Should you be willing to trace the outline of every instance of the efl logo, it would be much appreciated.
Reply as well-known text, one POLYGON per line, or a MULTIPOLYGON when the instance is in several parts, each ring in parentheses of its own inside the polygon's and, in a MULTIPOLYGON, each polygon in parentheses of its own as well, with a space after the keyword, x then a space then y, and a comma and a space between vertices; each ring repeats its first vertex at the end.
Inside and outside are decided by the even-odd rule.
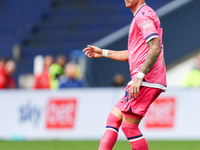
POLYGON ((50 129, 61 128, 73 128, 74 124, 75 114, 76 110, 76 106, 77 102, 75 98, 69 99, 71 98, 66 98, 68 99, 51 99, 48 104, 47 106, 46 123, 46 127, 50 129))
POLYGON ((160 98, 156 100, 155 100, 151 106, 146 116, 146 120, 145 124, 146 128, 172 128, 174 124, 175 110, 175 102, 174 98, 160 98))

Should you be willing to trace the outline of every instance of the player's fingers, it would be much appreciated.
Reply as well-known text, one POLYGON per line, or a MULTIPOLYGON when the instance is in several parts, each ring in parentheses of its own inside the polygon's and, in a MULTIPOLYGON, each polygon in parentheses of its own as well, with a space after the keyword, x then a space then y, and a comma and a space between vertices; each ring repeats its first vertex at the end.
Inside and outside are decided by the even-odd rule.
POLYGON ((132 99, 133 97, 133 90, 131 86, 130 89, 129 94, 132 99))
POLYGON ((138 98, 137 92, 137 88, 134 88, 134 98, 138 98))
POLYGON ((85 55, 92 55, 92 52, 91 51, 87 51, 86 50, 85 55))
POLYGON ((138 96, 141 94, 139 88, 137 90, 138 96))
POLYGON ((89 50, 90 50, 87 46, 84 50, 83 48, 83 52, 85 52, 89 50))
POLYGON ((134 95, 131 91, 130 93, 130 97, 133 98, 134 98, 134 95))
POLYGON ((86 51, 85 54, 87 57, 92 58, 92 56, 90 52, 88 51, 86 51))
POLYGON ((92 54, 88 54, 88 57, 91 58, 93 57, 92 54))
POLYGON ((94 49, 94 46, 90 45, 87 45, 89 49, 94 49))
POLYGON ((85 52, 85 56, 89 56, 88 52, 85 52))
POLYGON ((85 52, 89 50, 86 48, 82 50, 84 51, 82 52, 85 52))
POLYGON ((131 97, 133 98, 137 97, 135 95, 135 88, 133 87, 131 91, 131 97))
POLYGON ((95 47, 92 45, 86 45, 89 47, 95 47))
POLYGON ((135 96, 137 99, 140 94, 140 89, 138 88, 136 88, 134 94, 135 92, 135 96))
POLYGON ((87 45, 88 47, 91 51, 95 51, 99 49, 98 47, 90 45, 87 45))
POLYGON ((85 55, 88 55, 90 52, 91 51, 85 51, 85 55))
POLYGON ((134 94, 137 99, 140 94, 140 90, 139 87, 135 87, 134 90, 134 94))

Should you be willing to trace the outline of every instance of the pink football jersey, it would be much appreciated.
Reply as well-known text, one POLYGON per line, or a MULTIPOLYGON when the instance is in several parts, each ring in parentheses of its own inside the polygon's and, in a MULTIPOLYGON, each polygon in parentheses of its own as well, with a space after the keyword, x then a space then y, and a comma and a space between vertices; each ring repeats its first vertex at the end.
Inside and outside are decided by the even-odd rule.
POLYGON ((131 79, 134 80, 134 79, 146 60, 147 54, 149 50, 149 46, 147 44, 151 39, 155 38, 159 38, 162 49, 162 50, 155 64, 150 71, 146 74, 144 78, 144 82, 141 85, 146 86, 158 88, 165 89, 167 85, 166 80, 166 68, 164 58, 164 50, 162 40, 162 36, 163 32, 160 21, 157 15, 154 10, 145 4, 144 4, 140 6, 140 7, 136 12, 132 21, 129 31, 128 47, 129 59, 129 66, 131 75, 131 79))

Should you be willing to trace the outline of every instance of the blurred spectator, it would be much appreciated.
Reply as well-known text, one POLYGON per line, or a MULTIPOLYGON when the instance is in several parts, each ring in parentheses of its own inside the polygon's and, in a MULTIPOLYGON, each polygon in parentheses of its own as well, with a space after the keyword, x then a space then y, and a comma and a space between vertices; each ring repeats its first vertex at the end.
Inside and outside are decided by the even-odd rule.
POLYGON ((16 67, 16 65, 14 61, 10 60, 8 60, 2 68, 0 72, 0 89, 9 89, 16 88, 16 84, 15 81, 12 76, 14 74, 16 67))
POLYGON ((124 76, 120 74, 116 74, 113 79, 111 86, 116 87, 123 87, 127 84, 125 84, 126 82, 124 76))
POLYGON ((49 68, 53 63, 54 61, 52 56, 50 55, 48 55, 44 57, 44 65, 42 73, 39 75, 35 75, 35 81, 33 87, 35 89, 49 89, 50 87, 50 81, 49 72, 49 68))
POLYGON ((3 71, 3 69, 8 60, 8 58, 6 57, 2 57, 0 60, 0 71, 3 71))
POLYGON ((83 87, 83 83, 79 80, 75 78, 76 70, 76 66, 74 64, 70 63, 66 64, 64 69, 65 73, 65 74, 60 77, 59 80, 60 86, 58 87, 63 88, 70 88, 79 87, 83 87))
POLYGON ((185 87, 200 87, 200 53, 198 56, 194 57, 195 63, 195 65, 193 69, 185 74, 182 79, 182 85, 185 87))
MULTIPOLYGON (((62 67, 64 68, 65 65, 67 61, 67 59, 65 55, 58 55, 56 58, 56 63, 62 67)), ((64 71, 64 70, 63 69, 63 71, 64 71)))
POLYGON ((59 83, 58 78, 62 75, 64 74, 64 66, 67 60, 66 56, 64 55, 60 55, 56 57, 56 62, 50 66, 49 70, 50 78, 50 87, 51 89, 55 89, 59 88, 59 83))

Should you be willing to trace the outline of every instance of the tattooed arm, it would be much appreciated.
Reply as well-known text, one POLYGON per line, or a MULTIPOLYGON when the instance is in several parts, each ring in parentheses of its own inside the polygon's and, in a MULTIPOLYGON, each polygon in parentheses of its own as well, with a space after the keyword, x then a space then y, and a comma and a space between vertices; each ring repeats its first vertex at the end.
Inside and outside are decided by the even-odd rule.
POLYGON ((155 38, 151 40, 147 43, 149 47, 150 48, 148 53, 147 56, 147 57, 144 64, 141 69, 140 72, 144 73, 145 75, 149 72, 156 62, 159 55, 161 51, 161 47, 160 42, 158 38, 155 38))
MULTIPOLYGON (((159 55, 161 51, 161 47, 160 42, 158 38, 155 38, 151 40, 147 43, 149 47, 149 51, 146 58, 145 62, 140 70, 140 72, 144 73, 145 75, 149 72, 156 62, 159 55)), ((137 98, 140 93, 139 89, 140 89, 143 79, 140 78, 136 76, 135 80, 132 83, 130 89, 130 96, 134 98, 137 98)))
MULTIPOLYGON (((108 50, 108 53, 107 58, 119 61, 128 61, 128 50, 118 51, 108 50)), ((98 58, 103 57, 102 54, 102 49, 99 48, 95 46, 87 45, 89 46, 82 51, 86 53, 84 54, 90 58, 98 58)))

